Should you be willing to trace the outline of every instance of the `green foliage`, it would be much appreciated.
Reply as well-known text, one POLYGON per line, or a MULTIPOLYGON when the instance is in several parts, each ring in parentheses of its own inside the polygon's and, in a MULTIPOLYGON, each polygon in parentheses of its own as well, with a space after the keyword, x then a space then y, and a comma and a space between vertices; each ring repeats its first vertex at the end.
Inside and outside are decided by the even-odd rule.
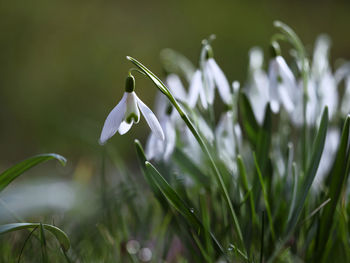
MULTIPOLYGON (((291 45, 291 70, 280 55, 271 58, 271 74, 251 57, 247 82, 239 88, 235 85, 231 88, 212 56, 212 38, 203 41, 197 70, 185 57, 168 49, 162 53, 166 74, 179 74, 178 79, 185 87, 196 88, 192 82, 197 74, 201 90, 185 90, 185 97, 179 96, 179 86, 173 87, 136 59, 127 57, 137 68, 130 69, 129 74, 136 72, 150 79, 160 93, 159 103, 166 109, 158 117, 165 135, 165 142, 154 139, 151 134, 144 149, 140 141, 135 139, 136 157, 142 176, 137 168, 128 166, 122 156, 124 150, 107 143, 101 151, 100 168, 89 169, 92 160, 85 161, 73 171, 72 184, 89 190, 87 196, 74 193, 78 204, 62 212, 34 212, 24 220, 8 207, 9 212, 16 216, 17 222, 0 225, 0 234, 11 233, 0 236, 0 261, 9 262, 17 255, 26 262, 156 262, 307 262, 350 262, 349 223, 350 212, 348 178, 350 170, 350 117, 341 116, 340 103, 333 107, 319 84, 325 75, 333 79, 337 96, 340 83, 331 70, 323 73, 317 66, 317 60, 311 62, 300 39, 292 29, 281 22, 274 22, 278 32, 272 38, 275 44, 284 41, 291 45), (341 136, 336 135, 338 144, 331 140, 333 130, 339 131, 342 125, 341 136), (57 220, 64 232, 53 224, 24 222, 53 222, 57 220), (12 233, 22 229, 30 233, 26 240, 20 233, 12 233), (197 101, 186 98, 194 96, 198 94, 197 101), (264 73, 268 82, 259 78, 264 73), (221 98, 224 105, 216 107, 221 98), (208 98, 214 93, 213 102, 208 98), (165 157, 172 145, 172 152, 165 157), (214 100, 217 90, 220 96, 214 100), (57 240, 61 249, 57 249, 57 240)), ((8 169, 0 175, 0 192, 5 195, 7 185, 30 168, 44 161, 55 159, 65 164, 65 158, 55 154, 45 154, 30 158, 8 169)))

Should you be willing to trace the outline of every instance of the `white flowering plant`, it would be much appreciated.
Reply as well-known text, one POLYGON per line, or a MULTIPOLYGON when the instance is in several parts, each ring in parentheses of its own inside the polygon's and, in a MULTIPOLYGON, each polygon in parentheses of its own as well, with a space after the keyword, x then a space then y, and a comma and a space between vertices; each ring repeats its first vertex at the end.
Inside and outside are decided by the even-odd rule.
MULTIPOLYGON (((89 263, 94 260, 127 262, 350 262, 350 211, 348 178, 350 170, 350 63, 342 62, 334 71, 329 60, 330 40, 324 34, 317 39, 313 54, 306 50, 301 40, 291 28, 282 22, 277 21, 273 24, 278 32, 271 39, 271 51, 265 63, 263 51, 257 47, 250 49, 247 79, 243 84, 227 77, 215 60, 213 49, 214 35, 203 41, 198 63, 194 65, 182 55, 170 49, 162 50, 161 57, 166 74, 161 78, 133 57, 126 57, 133 65, 127 76, 124 95, 105 120, 99 141, 111 156, 112 154, 108 142, 115 133, 124 134, 140 121, 140 110, 151 130, 146 142, 135 140, 136 154, 145 180, 144 185, 140 176, 123 177, 118 182, 118 201, 107 201, 116 198, 113 192, 103 191, 105 220, 97 228, 102 237, 100 244, 90 238, 82 241, 86 246, 95 248, 98 252, 89 251, 89 263), (147 77, 158 90, 154 112, 135 94, 139 87, 136 80, 140 77, 147 77), (127 198, 130 188, 133 197, 127 198)), ((69 253, 65 253, 65 259, 73 258, 79 262, 88 258, 83 256, 85 249, 80 247, 76 237, 69 253)))

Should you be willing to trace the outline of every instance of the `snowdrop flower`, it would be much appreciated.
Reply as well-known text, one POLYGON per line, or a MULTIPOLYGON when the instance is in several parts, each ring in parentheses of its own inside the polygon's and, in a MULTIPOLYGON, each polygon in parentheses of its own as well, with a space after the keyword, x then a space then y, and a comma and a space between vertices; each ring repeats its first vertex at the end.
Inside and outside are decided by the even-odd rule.
POLYGON ((248 85, 248 90, 247 94, 252 102, 252 106, 255 117, 260 124, 263 122, 265 109, 266 104, 270 101, 270 93, 268 89, 269 87, 269 81, 268 77, 262 68, 263 64, 263 51, 259 48, 255 47, 250 50, 249 55, 249 70, 251 79, 248 85))
POLYGON ((118 131, 122 135, 126 133, 132 127, 133 123, 138 123, 140 119, 140 110, 153 133, 162 140, 164 140, 164 134, 160 125, 156 117, 153 113, 138 97, 134 91, 135 85, 135 79, 130 73, 126 80, 126 85, 124 94, 121 100, 109 114, 106 119, 103 127, 99 141, 101 145, 103 144, 110 138, 118 131))
POLYGON ((344 94, 342 100, 341 108, 341 112, 344 116, 350 113, 350 62, 346 62, 348 63, 345 63, 337 69, 334 76, 336 81, 336 83, 337 87, 344 79, 344 94))
POLYGON ((154 159, 159 160, 164 159, 162 160, 168 161, 175 148, 176 144, 175 118, 173 114, 173 108, 170 104, 166 109, 158 115, 160 120, 160 124, 164 132, 164 141, 158 137, 153 133, 151 133, 147 141, 146 146, 146 155, 148 159, 154 159))
POLYGON ((201 66, 201 70, 198 69, 194 74, 191 81, 190 85, 189 94, 189 100, 188 102, 191 107, 195 106, 199 97, 203 107, 207 109, 208 104, 212 105, 214 101, 215 95, 215 88, 217 88, 221 98, 225 104, 231 104, 231 95, 229 82, 221 69, 218 65, 213 57, 213 52, 210 45, 204 46, 205 52, 205 57, 203 62, 201 66))
POLYGON ((236 150, 241 148, 242 134, 239 124, 234 124, 234 115, 232 111, 226 111, 222 116, 217 126, 215 131, 216 139, 216 145, 219 152, 219 156, 227 165, 230 170, 234 172, 236 171, 236 162, 234 161, 237 155, 236 150))
POLYGON ((314 189, 319 189, 319 186, 322 185, 324 180, 326 176, 330 171, 331 167, 332 169, 332 164, 336 156, 337 151, 340 140, 340 131, 336 128, 329 128, 331 129, 327 132, 325 144, 324 148, 320 162, 314 181, 313 186, 314 189))
POLYGON ((317 40, 315 46, 313 57, 310 80, 308 81, 312 84, 311 88, 314 88, 317 100, 316 106, 317 106, 316 110, 313 117, 314 122, 320 119, 324 107, 328 105, 330 119, 333 117, 337 109, 338 101, 338 95, 336 81, 332 73, 328 60, 330 44, 330 40, 327 36, 321 35, 317 40))
POLYGON ((178 75, 177 75, 173 73, 171 74, 169 74, 166 78, 166 83, 171 92, 174 96, 175 98, 180 100, 183 101, 187 101, 187 93, 178 75))
POLYGON ((295 96, 297 85, 297 83, 293 74, 283 57, 279 55, 270 60, 269 74, 270 85, 271 99, 271 107, 273 110, 273 105, 281 102, 287 112, 289 113, 293 112, 295 106, 296 100, 295 96))

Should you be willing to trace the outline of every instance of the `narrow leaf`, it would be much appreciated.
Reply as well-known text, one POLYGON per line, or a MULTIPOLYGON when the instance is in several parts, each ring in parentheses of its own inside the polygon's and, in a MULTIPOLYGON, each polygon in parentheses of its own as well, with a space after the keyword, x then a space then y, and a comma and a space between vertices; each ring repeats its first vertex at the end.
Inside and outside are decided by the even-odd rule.
POLYGON ((348 165, 346 164, 349 154, 347 152, 349 141, 349 135, 350 119, 349 115, 346 119, 343 129, 339 147, 333 167, 328 179, 326 180, 330 183, 328 196, 331 200, 329 205, 325 208, 320 219, 318 240, 317 244, 316 253, 315 253, 317 262, 321 262, 325 249, 327 243, 329 239, 330 232, 332 228, 335 211, 340 198, 341 190, 346 182, 346 176, 347 176, 345 167, 348 165))
POLYGON ((322 154, 324 147, 328 125, 328 107, 325 107, 322 116, 321 122, 314 142, 313 147, 311 158, 301 187, 295 207, 295 209, 288 223, 287 232, 292 231, 296 225, 302 210, 304 206, 305 201, 308 194, 317 171, 322 154))
POLYGON ((258 133, 259 129, 259 125, 256 120, 251 104, 245 93, 240 93, 239 100, 239 107, 241 115, 243 127, 243 129, 247 136, 249 141, 251 142, 254 147, 256 147, 257 143, 258 133))
POLYGON ((0 175, 0 193, 5 188, 15 179, 23 173, 34 166, 35 166, 40 163, 50 160, 55 159, 59 161, 63 166, 66 164, 66 159, 62 156, 57 154, 51 153, 47 154, 42 154, 34 156, 19 163, 9 168, 2 173, 0 175))
POLYGON ((225 254, 222 247, 214 236, 209 230, 205 228, 201 222, 197 217, 191 208, 186 205, 184 201, 180 198, 176 191, 171 187, 163 177, 156 169, 152 164, 146 161, 145 165, 147 170, 152 177, 155 182, 156 182, 157 186, 162 193, 168 201, 178 212, 182 214, 188 223, 193 229, 195 233, 197 233, 204 240, 203 233, 208 232, 211 237, 216 250, 221 254, 225 254))
MULTIPOLYGON (((62 231, 62 230, 55 226, 47 224, 43 224, 44 229, 45 229, 51 232, 56 238, 60 244, 63 250, 67 251, 70 247, 70 242, 68 237, 65 232, 62 231)), ((40 223, 14 223, 10 224, 0 225, 0 234, 2 234, 19 230, 24 229, 30 229, 41 226, 40 225, 40 223)))

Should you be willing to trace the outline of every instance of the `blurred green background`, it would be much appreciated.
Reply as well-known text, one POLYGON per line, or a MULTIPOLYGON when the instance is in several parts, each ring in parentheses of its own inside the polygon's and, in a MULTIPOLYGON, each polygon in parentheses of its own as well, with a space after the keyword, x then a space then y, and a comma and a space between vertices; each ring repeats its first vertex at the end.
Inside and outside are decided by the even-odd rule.
MULTIPOLYGON (((253 46, 258 45, 267 50, 270 38, 274 31, 272 21, 278 19, 287 23, 297 32, 305 44, 311 49, 318 34, 325 32, 333 39, 332 59, 341 57, 350 60, 350 1, 234 1, 230 0, 212 1, 207 0, 195 1, 182 0, 172 1, 151 0, 147 1, 48 0, 12 1, 0 1, 0 168, 37 153, 46 152, 58 152, 74 163, 79 157, 90 158, 100 148, 97 143, 103 123, 107 115, 121 97, 124 90, 124 82, 128 69, 133 65, 124 58, 128 54, 138 59, 160 76, 162 71, 158 53, 164 48, 169 47, 181 52, 196 63, 199 53, 201 40, 214 32, 218 36, 213 45, 216 59, 226 73, 229 80, 244 80, 248 61, 248 50, 253 46)), ((143 143, 149 132, 144 120, 136 126, 126 136, 114 136, 109 142, 126 157, 134 151, 132 141, 138 137, 143 143)), ((156 90, 149 81, 137 75, 137 94, 151 106, 156 90)))

